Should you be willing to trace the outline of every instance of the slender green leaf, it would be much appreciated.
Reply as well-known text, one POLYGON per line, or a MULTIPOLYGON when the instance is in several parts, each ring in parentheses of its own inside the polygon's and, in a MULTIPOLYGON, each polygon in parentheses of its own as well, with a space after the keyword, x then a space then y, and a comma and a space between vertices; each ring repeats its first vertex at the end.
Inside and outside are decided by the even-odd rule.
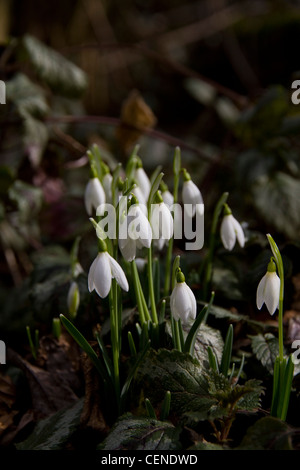
POLYGON ((212 369, 216 372, 219 372, 219 368, 218 361, 211 347, 209 345, 207 349, 208 354, 209 364, 212 369))
POLYGON ((197 316, 188 334, 184 343, 184 352, 189 352, 192 356, 194 352, 195 341, 196 343, 197 334, 202 322, 204 319, 206 315, 208 308, 208 306, 204 306, 200 312, 197 316))
POLYGON ((292 356, 289 356, 289 358, 286 367, 284 378, 285 389, 281 408, 281 414, 280 418, 284 421, 286 419, 289 403, 291 391, 294 372, 294 364, 292 358, 292 356))
POLYGON ((145 400, 145 404, 147 412, 149 418, 156 419, 157 419, 155 411, 149 399, 147 397, 145 400))
POLYGON ((132 381, 138 369, 138 368, 144 359, 145 356, 150 346, 150 342, 148 339, 148 341, 145 345, 143 350, 138 354, 135 361, 128 374, 125 382, 122 388, 121 393, 121 399, 124 403, 125 398, 126 400, 126 395, 128 391, 132 381))
POLYGON ((81 333, 77 329, 65 316, 61 314, 60 317, 62 323, 66 329, 73 338, 77 343, 89 357, 96 368, 105 382, 108 380, 107 373, 106 371, 100 362, 99 358, 98 358, 96 353, 81 333))
POLYGON ((232 354, 233 336, 233 328, 232 324, 231 324, 228 329, 224 345, 223 353, 220 368, 220 372, 226 377, 227 377, 230 365, 231 358, 232 354))
POLYGON ((160 419, 163 421, 167 419, 169 415, 170 410, 171 398, 171 393, 170 391, 166 391, 166 392, 163 403, 162 404, 160 416, 160 419))
POLYGON ((277 410, 279 398, 279 389, 280 385, 279 381, 280 377, 280 358, 276 357, 274 365, 273 380, 272 400, 270 414, 271 412, 271 415, 276 417, 277 415, 277 410))
POLYGON ((98 334, 97 332, 96 337, 104 362, 109 377, 113 380, 113 365, 111 360, 107 352, 107 350, 99 333, 98 334))
POLYGON ((128 341, 131 354, 131 356, 136 356, 137 354, 135 343, 131 332, 130 330, 128 333, 128 341))

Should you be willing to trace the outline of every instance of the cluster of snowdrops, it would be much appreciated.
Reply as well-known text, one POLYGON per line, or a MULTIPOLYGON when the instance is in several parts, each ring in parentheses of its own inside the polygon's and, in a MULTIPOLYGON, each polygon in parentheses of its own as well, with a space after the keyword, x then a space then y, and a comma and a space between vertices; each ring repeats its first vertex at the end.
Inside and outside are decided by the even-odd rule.
MULTIPOLYGON (((180 256, 174 257, 173 242, 184 234, 185 238, 197 240, 188 249, 199 249, 203 246, 204 204, 201 192, 186 169, 181 167, 181 155, 179 147, 175 149, 173 163, 173 180, 172 191, 166 184, 160 167, 149 177, 145 172, 142 161, 138 154, 139 146, 135 147, 124 169, 120 163, 112 171, 102 159, 99 148, 95 145, 88 151, 91 175, 87 183, 84 198, 87 213, 95 229, 98 246, 98 254, 90 266, 88 276, 88 288, 90 292, 94 291, 103 299, 109 297, 111 341, 111 358, 98 335, 98 341, 104 359, 101 365, 88 343, 70 321, 75 318, 80 302, 79 290, 76 279, 81 270, 79 262, 74 263, 73 278, 68 294, 69 320, 62 314, 60 320, 93 361, 104 381, 109 381, 117 404, 120 410, 123 395, 130 385, 130 379, 122 386, 120 378, 120 365, 122 322, 122 291, 134 290, 139 320, 137 327, 141 340, 138 346, 129 331, 128 342, 133 356, 141 358, 150 344, 159 344, 159 326, 164 318, 166 305, 169 301, 173 349, 193 353, 195 338, 209 306, 213 300, 213 295, 210 291, 214 245, 218 225, 221 218, 219 235, 226 250, 232 250, 237 242, 243 248, 246 241, 243 228, 233 215, 227 202, 228 192, 221 195, 213 216, 209 247, 205 264, 204 289, 210 297, 206 306, 198 313, 196 297, 186 281, 180 266, 180 256), (154 255, 156 251, 163 252, 165 259, 163 286, 157 286, 154 280, 154 255), (148 290, 146 294, 142 287, 139 274, 141 267, 147 270, 148 290), (124 262, 130 270, 130 284, 122 266, 124 262), (183 328, 190 333, 184 339, 183 328)), ((272 316, 278 308, 278 332, 279 354, 275 362, 271 414, 282 419, 286 417, 293 374, 292 359, 283 357, 283 268, 280 252, 272 237, 267 234, 272 254, 265 274, 258 284, 256 302, 259 310, 264 303, 272 316)), ((210 354, 208 358, 213 367, 217 363, 217 359, 210 354)))

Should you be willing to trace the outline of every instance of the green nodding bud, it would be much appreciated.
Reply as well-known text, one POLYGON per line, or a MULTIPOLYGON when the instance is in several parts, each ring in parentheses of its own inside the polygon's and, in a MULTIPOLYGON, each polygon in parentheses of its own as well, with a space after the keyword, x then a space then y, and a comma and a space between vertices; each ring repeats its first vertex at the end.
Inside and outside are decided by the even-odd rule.
POLYGON ((267 272, 276 272, 276 264, 273 259, 274 258, 271 258, 269 264, 268 262, 267 272))
POLYGON ((182 169, 183 177, 184 181, 189 181, 191 180, 191 176, 190 175, 185 168, 182 169))
POLYGON ((131 198, 128 202, 129 204, 129 208, 132 205, 139 204, 139 201, 137 197, 135 197, 137 196, 131 193, 131 198))
POLYGON ((107 164, 102 161, 101 160, 101 164, 102 176, 107 175, 105 174, 110 173, 110 170, 107 164))
POLYGON ((136 168, 143 168, 143 164, 141 159, 140 157, 136 155, 135 157, 136 159, 136 168))
POLYGON ((160 191, 157 191, 155 194, 153 201, 154 204, 159 204, 163 202, 163 199, 161 195, 160 191))
POLYGON ((116 183, 116 188, 117 186, 118 191, 123 191, 124 187, 124 183, 123 179, 119 176, 116 183))
POLYGON ((161 181, 160 184, 160 189, 162 193, 168 190, 168 188, 167 184, 163 181, 161 181))
POLYGON ((107 251, 107 247, 106 243, 103 239, 99 238, 98 241, 98 252, 100 253, 105 252, 107 251))
POLYGON ((177 283, 184 283, 185 281, 185 277, 180 268, 179 268, 176 274, 176 279, 177 283))
POLYGON ((232 213, 231 209, 230 208, 226 202, 224 205, 224 215, 231 215, 232 213))

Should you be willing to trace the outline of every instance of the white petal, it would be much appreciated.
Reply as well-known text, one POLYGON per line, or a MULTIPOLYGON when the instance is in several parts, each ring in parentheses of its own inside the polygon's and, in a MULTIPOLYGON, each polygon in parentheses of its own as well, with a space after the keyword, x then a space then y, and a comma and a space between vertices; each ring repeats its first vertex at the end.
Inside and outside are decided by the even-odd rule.
POLYGON ((92 214, 92 210, 93 208, 97 209, 97 207, 101 204, 105 203, 105 193, 103 188, 98 178, 93 178, 91 179, 90 179, 86 187, 84 196, 84 200, 87 213, 90 215, 92 214))
POLYGON ((261 309, 263 304, 264 304, 264 296, 266 280, 267 279, 266 274, 265 274, 260 281, 257 288, 256 299, 257 308, 260 310, 261 309))
POLYGON ((230 214, 231 215, 226 215, 224 216, 221 224, 220 233, 222 242, 225 248, 230 251, 232 250, 235 244, 236 240, 236 234, 232 220, 233 216, 230 214))
POLYGON ((108 256, 109 256, 107 252, 102 252, 98 254, 98 260, 95 268, 94 275, 94 286, 96 291, 101 298, 105 298, 109 293, 111 286, 111 269, 109 260, 108 256))
POLYGON ((135 173, 135 179, 139 187, 141 188, 145 195, 145 199, 147 200, 150 192, 151 186, 150 180, 149 179, 146 173, 142 167, 140 168, 138 168, 135 173))
POLYGON ((185 285, 185 289, 190 299, 191 308, 190 315, 191 318, 194 319, 196 318, 197 308, 197 304, 195 296, 191 288, 186 284, 185 285))
POLYGON ((112 277, 116 279, 117 282, 123 290, 127 292, 129 289, 129 287, 127 279, 123 270, 117 261, 107 253, 111 269, 111 273, 112 277))
POLYGON ((125 260, 129 262, 136 258, 136 248, 137 246, 136 241, 128 237, 128 239, 126 240, 119 240, 119 247, 122 254, 125 260))
POLYGON ((238 242, 241 247, 244 247, 245 241, 244 231, 243 230, 239 222, 233 217, 232 218, 232 222, 236 235, 238 242))
POLYGON ((174 202, 174 198, 171 192, 167 190, 162 193, 162 197, 164 202, 167 206, 172 206, 174 202))
POLYGON ((201 204, 203 203, 203 199, 200 191, 198 187, 190 180, 189 181, 185 181, 183 184, 182 193, 182 198, 184 206, 185 211, 189 217, 193 217, 195 214, 196 209, 195 204, 201 204))
POLYGON ((163 221, 162 219, 163 224, 160 231, 160 234, 163 239, 170 240, 170 239, 173 235, 173 218, 169 209, 166 204, 162 203, 161 204, 162 209, 163 221))
POLYGON ((265 303, 267 307, 270 314, 273 315, 275 312, 278 306, 279 302, 280 280, 276 273, 274 272, 269 272, 266 274, 267 278, 265 288, 265 303))
POLYGON ((140 205, 146 206, 147 202, 147 199, 145 194, 139 186, 135 186, 137 187, 133 188, 132 192, 137 198, 140 205))
POLYGON ((196 301, 194 295, 190 289, 185 282, 183 283, 178 283, 174 288, 171 295, 170 302, 171 311, 173 316, 176 320, 181 319, 184 324, 188 323, 189 319, 192 318, 194 319, 196 314, 196 301))
POLYGON ((93 291, 95 287, 94 285, 95 271, 96 265, 98 261, 98 256, 97 256, 90 267, 88 277, 88 286, 89 292, 91 292, 93 291))

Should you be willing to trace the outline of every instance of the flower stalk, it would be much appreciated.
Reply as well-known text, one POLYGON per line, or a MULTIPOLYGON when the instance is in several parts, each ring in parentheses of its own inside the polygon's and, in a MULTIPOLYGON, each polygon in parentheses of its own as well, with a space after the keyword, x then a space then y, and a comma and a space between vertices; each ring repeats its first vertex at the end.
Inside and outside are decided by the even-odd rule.
MULTIPOLYGON (((181 163, 181 154, 178 146, 175 150, 173 161, 174 186, 173 191, 173 201, 174 207, 178 200, 178 191, 180 179, 181 163)), ((169 239, 167 252, 166 257, 165 278, 163 295, 165 297, 169 295, 171 280, 171 269, 173 249, 174 236, 169 239)))
POLYGON ((284 269, 281 254, 277 245, 271 235, 267 233, 267 237, 272 251, 278 272, 280 281, 278 307, 278 333, 279 353, 274 363, 273 380, 273 388, 271 408, 271 415, 279 418, 284 421, 286 418, 290 396, 294 371, 294 365, 291 354, 288 358, 284 357, 283 328, 283 311, 284 289, 284 269))

